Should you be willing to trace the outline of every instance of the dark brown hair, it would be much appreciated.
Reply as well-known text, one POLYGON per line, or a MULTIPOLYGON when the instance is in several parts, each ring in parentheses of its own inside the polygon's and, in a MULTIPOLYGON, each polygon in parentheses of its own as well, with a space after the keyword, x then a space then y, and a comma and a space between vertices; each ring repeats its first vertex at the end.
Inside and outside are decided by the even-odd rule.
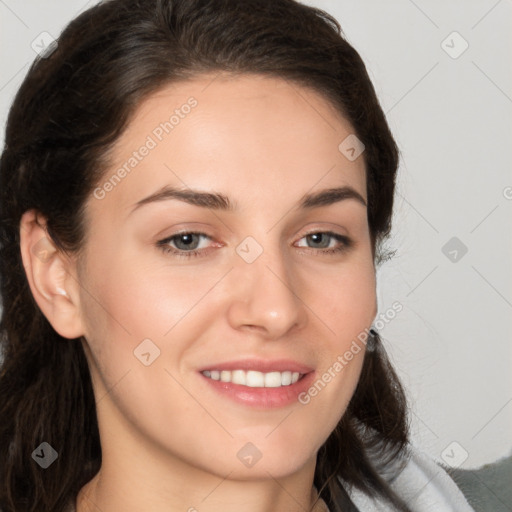
MULTIPOLYGON (((34 208, 46 218, 48 233, 61 251, 78 252, 87 238, 82 207, 108 167, 106 156, 129 122, 136 108, 151 94, 172 81, 192 79, 204 72, 269 75, 312 88, 328 99, 349 122, 365 148, 369 227, 376 264, 386 259, 382 244, 389 237, 399 154, 363 62, 344 36, 337 21, 325 12, 290 0, 109 0, 89 9, 70 22, 58 39, 55 51, 34 61, 15 98, 8 116, 4 149, 0 161, 0 269, 3 310, 0 331, 3 360, 0 373, 0 507, 3 512, 61 512, 101 467, 101 450, 93 392, 88 366, 80 340, 68 341, 56 334, 32 297, 20 256, 19 223, 23 212, 34 208), (59 450, 59 460, 44 471, 32 460, 31 453, 44 440, 59 450)), ((394 493, 383 475, 396 457, 407 454, 408 424, 405 394, 376 334, 376 350, 366 352, 360 381, 342 420, 319 451, 314 483, 332 512, 356 510, 348 497, 347 485, 392 502, 398 510, 409 510, 394 493)))

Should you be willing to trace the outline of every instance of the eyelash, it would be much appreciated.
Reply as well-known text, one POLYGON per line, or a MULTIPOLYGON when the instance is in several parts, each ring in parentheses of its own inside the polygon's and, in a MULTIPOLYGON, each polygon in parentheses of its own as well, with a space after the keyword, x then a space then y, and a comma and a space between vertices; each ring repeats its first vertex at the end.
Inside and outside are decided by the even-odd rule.
MULTIPOLYGON (((197 235, 211 238, 206 234, 201 232, 185 231, 183 232, 177 233, 157 242, 157 246, 166 254, 170 253, 180 258, 188 258, 205 256, 211 251, 208 249, 197 249, 190 251, 179 250, 169 246, 169 242, 184 235, 197 235)), ((347 237, 331 231, 315 231, 310 233, 305 234, 301 239, 316 234, 323 234, 327 235, 342 243, 338 247, 327 249, 304 248, 315 252, 319 252, 323 255, 327 255, 332 256, 344 253, 353 247, 353 241, 347 237)))

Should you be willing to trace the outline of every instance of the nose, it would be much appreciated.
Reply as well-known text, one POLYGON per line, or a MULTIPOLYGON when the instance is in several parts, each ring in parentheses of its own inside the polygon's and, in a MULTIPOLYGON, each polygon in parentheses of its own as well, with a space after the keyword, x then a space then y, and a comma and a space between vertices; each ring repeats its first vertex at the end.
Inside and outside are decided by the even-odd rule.
POLYGON ((275 340, 283 337, 290 331, 304 327, 307 321, 307 307, 298 293, 299 284, 298 280, 294 279, 292 269, 286 263, 282 254, 276 252, 271 255, 265 250, 256 261, 250 263, 240 260, 231 274, 230 296, 228 311, 228 320, 231 327, 237 330, 254 331, 264 338, 270 340, 275 340))

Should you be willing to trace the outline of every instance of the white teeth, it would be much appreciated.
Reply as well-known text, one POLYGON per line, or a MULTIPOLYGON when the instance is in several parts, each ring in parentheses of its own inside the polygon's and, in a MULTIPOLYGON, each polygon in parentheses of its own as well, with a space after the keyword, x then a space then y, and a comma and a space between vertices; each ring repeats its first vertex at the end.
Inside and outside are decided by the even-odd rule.
POLYGON ((254 371, 248 371, 246 375, 246 386, 253 387, 264 387, 264 375, 262 372, 254 371))
POLYGON ((246 385, 246 372, 242 370, 236 370, 231 372, 231 382, 235 384, 244 385, 246 385))
POLYGON ((264 377, 265 387, 280 387, 281 385, 281 373, 279 372, 273 372, 269 373, 266 373, 264 377))
POLYGON ((301 375, 299 372, 286 371, 282 372, 277 371, 265 373, 251 370, 245 371, 240 369, 231 371, 223 370, 224 371, 210 370, 206 370, 202 372, 203 375, 214 380, 219 380, 223 382, 229 382, 250 387, 275 387, 288 386, 297 382, 301 375))
POLYGON ((292 372, 288 371, 286 371, 282 373, 281 382, 282 385, 287 386, 285 385, 290 385, 292 381, 292 372))

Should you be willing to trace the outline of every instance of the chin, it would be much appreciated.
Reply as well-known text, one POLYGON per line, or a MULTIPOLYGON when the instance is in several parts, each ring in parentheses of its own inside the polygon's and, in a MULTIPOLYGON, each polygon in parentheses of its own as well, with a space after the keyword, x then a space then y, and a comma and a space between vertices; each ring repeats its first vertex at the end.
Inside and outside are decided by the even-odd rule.
POLYGON ((233 471, 228 478, 235 480, 266 480, 271 477, 279 479, 287 477, 301 470, 306 466, 316 464, 316 451, 313 446, 308 446, 305 442, 295 443, 269 443, 268 438, 266 443, 262 439, 260 444, 244 443, 241 448, 236 451, 234 460, 226 461, 224 468, 230 467, 233 471))
MULTIPOLYGON (((251 467, 246 467, 241 464, 236 466, 229 475, 229 479, 235 481, 258 481, 267 480, 271 478, 276 479, 284 479, 302 470, 312 460, 305 457, 300 460, 294 458, 294 461, 286 460, 268 460, 264 461, 263 457, 251 467)), ((316 454, 313 460, 313 465, 316 461, 316 454)), ((225 472, 220 476, 225 477, 225 472)))

